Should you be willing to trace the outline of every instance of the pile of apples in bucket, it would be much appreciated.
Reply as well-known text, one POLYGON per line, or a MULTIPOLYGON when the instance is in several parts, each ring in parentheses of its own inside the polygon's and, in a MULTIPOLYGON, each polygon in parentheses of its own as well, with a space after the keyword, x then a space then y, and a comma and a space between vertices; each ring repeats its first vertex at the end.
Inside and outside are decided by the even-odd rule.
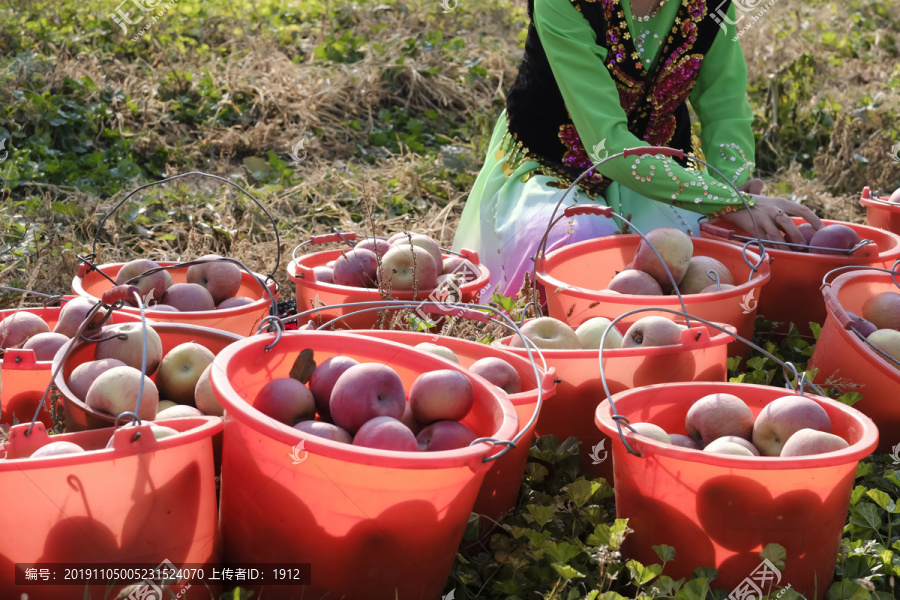
MULTIPOLYGON (((479 436, 460 421, 470 412, 474 402, 474 389, 467 376, 458 371, 447 369, 430 371, 419 375, 409 389, 408 398, 400 377, 389 365, 380 363, 361 363, 349 356, 333 356, 316 365, 311 348, 300 352, 289 377, 273 378, 258 391, 252 406, 272 419, 306 433, 335 441, 368 448, 398 451, 440 451, 464 448, 479 436)), ((518 373, 507 362, 494 358, 485 358, 473 364, 469 370, 484 377, 510 393, 520 391, 521 383, 518 373)), ((416 348, 459 362, 451 350, 432 344, 421 344, 416 348)))
POLYGON ((895 367, 900 369, 900 293, 894 292, 881 292, 867 299, 862 308, 862 318, 848 310, 848 315, 856 321, 855 328, 868 342, 898 362, 887 361, 895 367))
MULTIPOLYGON (((63 304, 56 324, 52 331, 47 322, 37 314, 23 310, 15 312, 0 321, 0 349, 29 349, 34 351, 36 361, 50 361, 61 347, 73 337, 95 303, 85 298, 75 298, 63 304)), ((100 322, 105 314, 99 310, 86 328, 94 326, 100 322)))
POLYGON ((464 257, 452 256, 445 260, 438 244, 430 237, 423 234, 400 232, 386 239, 367 238, 355 245, 351 250, 343 252, 339 258, 323 266, 318 266, 313 269, 316 281, 345 286, 371 289, 389 285, 392 290, 425 290, 472 281, 478 277, 479 269, 464 257))
POLYGON ((849 447, 848 441, 832 433, 832 424, 827 412, 814 400, 798 395, 783 396, 767 404, 756 417, 744 401, 733 394, 716 393, 702 397, 693 403, 685 417, 685 433, 668 433, 653 423, 639 422, 630 425, 636 433, 666 444, 671 444, 700 452, 757 457, 795 457, 833 452, 849 447))
MULTIPOLYGON (((242 277, 241 269, 235 264, 221 260, 222 256, 213 254, 203 256, 196 260, 211 261, 189 266, 186 273, 186 283, 174 283, 168 270, 160 270, 140 278, 132 283, 139 289, 145 304, 151 309, 157 311, 182 312, 209 311, 219 309, 237 308, 255 302, 252 298, 237 295, 241 287, 242 277)), ((161 267, 155 262, 148 259, 137 259, 124 264, 117 274, 115 284, 119 285, 146 272, 161 267)), ((134 299, 126 298, 129 304, 135 305, 134 299)))

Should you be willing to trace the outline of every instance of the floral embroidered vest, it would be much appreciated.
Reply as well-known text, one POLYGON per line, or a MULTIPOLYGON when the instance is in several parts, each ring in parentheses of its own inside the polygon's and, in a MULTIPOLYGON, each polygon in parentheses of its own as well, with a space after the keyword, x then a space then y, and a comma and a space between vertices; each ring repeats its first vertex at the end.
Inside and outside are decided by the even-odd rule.
MULTIPOLYGON (((624 12, 618 0, 570 0, 596 32, 598 43, 608 50, 606 66, 618 89, 621 105, 627 115, 629 131, 652 146, 670 146, 694 153, 689 113, 686 102, 694 86, 703 59, 720 30, 718 22, 710 15, 707 0, 682 0, 675 22, 659 53, 655 65, 648 70, 641 61, 628 28, 624 12)), ((532 20, 528 29, 523 60, 517 78, 507 97, 508 128, 512 139, 497 152, 498 157, 509 155, 506 165, 507 173, 521 160, 536 160, 543 166, 537 172, 555 177, 558 187, 568 187, 574 179, 593 163, 572 122, 534 25, 533 16, 534 0, 528 0, 528 13, 532 20)), ((611 182, 594 171, 578 183, 593 197, 602 193, 611 182)), ((732 0, 725 0, 717 9, 726 11, 732 0)))

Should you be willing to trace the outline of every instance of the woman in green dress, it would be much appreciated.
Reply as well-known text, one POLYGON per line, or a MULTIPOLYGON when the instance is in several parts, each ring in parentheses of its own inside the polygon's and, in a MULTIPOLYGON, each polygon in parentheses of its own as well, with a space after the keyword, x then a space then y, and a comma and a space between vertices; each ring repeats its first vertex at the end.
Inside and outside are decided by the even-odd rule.
MULTIPOLYGON (((674 227, 696 234, 698 219, 724 217, 744 230, 753 231, 750 209, 764 238, 799 243, 804 239, 789 215, 801 216, 818 229, 823 223, 807 208, 784 199, 762 196, 762 181, 751 178, 754 165, 753 117, 747 98, 747 67, 735 33, 736 9, 729 0, 528 0, 529 26, 523 61, 491 140, 487 158, 466 203, 454 242, 454 250, 466 248, 478 251, 481 262, 491 270, 490 292, 516 296, 561 194, 588 167, 606 157, 637 146, 670 146, 705 159, 742 190, 751 210, 718 175, 693 162, 649 155, 616 158, 590 172, 567 197, 562 208, 582 202, 609 205, 644 231, 659 227, 674 227), (699 119, 699 132, 693 132, 687 101, 699 119)), ((549 234, 548 249, 615 233, 621 223, 602 217, 587 215, 561 220, 549 234)))

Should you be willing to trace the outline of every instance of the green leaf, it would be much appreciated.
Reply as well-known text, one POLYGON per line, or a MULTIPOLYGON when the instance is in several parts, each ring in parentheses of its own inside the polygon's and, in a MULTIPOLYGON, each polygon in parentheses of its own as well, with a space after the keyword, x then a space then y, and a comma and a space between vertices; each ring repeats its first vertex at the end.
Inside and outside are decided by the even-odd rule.
POLYGON ((866 495, 870 498, 879 506, 886 511, 891 513, 898 512, 897 506, 894 500, 892 500, 888 494, 880 490, 868 490, 866 495))
POLYGON ((849 406, 853 406, 853 405, 861 400, 863 396, 857 392, 848 392, 838 397, 837 401, 841 402, 849 406))
POLYGON ((602 486, 602 482, 596 481, 591 481, 581 478, 567 486, 567 495, 577 507, 581 507, 588 502, 595 492, 599 490, 602 486))
POLYGON ((850 518, 851 522, 864 527, 868 527, 876 531, 880 528, 881 523, 881 519, 878 513, 878 508, 873 504, 866 502, 861 502, 852 509, 850 518))
POLYGON ((693 571, 692 576, 693 579, 702 579, 708 582, 712 582, 717 578, 718 574, 718 570, 714 568, 710 567, 699 567, 693 571))
POLYGON ((554 508, 547 506, 543 506, 532 504, 528 504, 526 508, 534 519, 539 527, 543 527, 554 515, 554 508))
POLYGON ((631 575, 633 580, 638 586, 642 586, 650 582, 662 572, 662 566, 658 564, 650 565, 646 567, 634 560, 630 560, 625 564, 631 575))
POLYGON ((51 209, 55 212, 66 215, 77 216, 81 216, 85 213, 73 202, 53 202, 51 205, 51 209))
POLYGON ((579 555, 582 551, 580 547, 574 544, 567 542, 556 542, 548 545, 546 549, 546 555, 553 563, 562 563, 564 564, 570 562, 572 558, 579 555))
POLYGON ((704 578, 697 578, 689 581, 676 593, 675 600, 705 600, 708 589, 708 581, 704 578))
POLYGON ((780 570, 783 570, 785 565, 784 560, 787 555, 785 548, 777 543, 770 543, 765 546, 763 550, 759 555, 761 559, 767 559, 772 563, 780 570))
POLYGON ((856 474, 855 478, 860 478, 870 474, 873 472, 873 467, 871 463, 861 461, 857 466, 856 474))
POLYGON ((564 579, 569 580, 576 578, 583 578, 586 576, 570 566, 565 564, 554 563, 551 565, 564 579))
POLYGON ((546 531, 542 531, 540 532, 532 530, 527 530, 525 533, 525 537, 527 537, 535 547, 540 548, 542 547, 550 536, 552 532, 546 531))
POLYGON ((652 546, 652 548, 659 558, 665 563, 672 561, 675 557, 676 553, 676 549, 673 547, 664 544, 662 545, 652 546))
POLYGON ((870 593, 862 586, 850 580, 844 580, 835 583, 829 588, 826 596, 826 600, 870 600, 870 593))

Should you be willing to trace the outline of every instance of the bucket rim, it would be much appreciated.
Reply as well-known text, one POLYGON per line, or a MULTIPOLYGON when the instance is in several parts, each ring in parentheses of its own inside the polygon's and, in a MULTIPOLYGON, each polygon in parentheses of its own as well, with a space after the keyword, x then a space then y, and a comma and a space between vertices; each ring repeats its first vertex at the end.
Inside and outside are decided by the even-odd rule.
MULTIPOLYGON (((824 225, 844 225, 853 229, 860 235, 861 239, 870 239, 880 247, 877 255, 868 257, 864 256, 836 255, 799 252, 766 247, 766 254, 770 256, 770 261, 779 258, 791 258, 803 260, 815 263, 833 263, 850 265, 854 264, 858 265, 875 264, 895 260, 900 257, 900 235, 880 228, 863 224, 825 219, 821 219, 824 225), (891 248, 884 248, 879 242, 878 238, 892 242, 891 248)), ((807 222, 800 217, 792 217, 793 222, 798 225, 807 222)), ((733 246, 739 246, 741 242, 731 240, 723 242, 733 246)), ((721 218, 709 223, 723 227, 721 218)))
MULTIPOLYGON (((428 333, 412 331, 382 330, 360 330, 355 333, 379 339, 379 335, 383 333, 426 337, 430 339, 439 338, 443 340, 451 340, 455 343, 471 344, 477 346, 488 347, 505 355, 507 359, 511 359, 522 366, 523 370, 528 372, 532 371, 531 364, 524 357, 513 353, 504 348, 497 347, 492 344, 488 345, 463 339, 428 333)), ((538 365, 538 371, 545 376, 541 382, 536 382, 532 390, 506 395, 515 407, 536 403, 536 390, 541 386, 544 394, 544 402, 548 401, 555 393, 556 385, 553 377, 547 376, 555 373, 555 368, 549 366, 546 372, 538 365)))
MULTIPOLYGON (((890 379, 900 384, 900 369, 894 367, 862 341, 851 331, 840 326, 830 303, 826 302, 827 317, 834 322, 840 336, 848 340, 850 345, 869 359, 870 365, 875 367, 890 379)), ((823 288, 823 293, 826 286, 830 286, 834 298, 839 301, 838 295, 844 286, 865 281, 889 282, 893 289, 900 293, 894 285, 890 275, 882 272, 859 270, 841 274, 823 288)), ((827 320, 823 327, 827 325, 827 320)))
MULTIPOLYGON (((807 393, 804 396, 833 409, 855 422, 862 430, 860 440, 841 450, 813 455, 786 458, 758 456, 748 457, 744 456, 709 453, 664 443, 637 435, 623 427, 625 434, 638 451, 649 447, 654 454, 664 457, 717 466, 753 470, 789 470, 831 467, 856 462, 872 453, 877 448, 879 433, 877 427, 871 419, 856 409, 834 400, 807 393)), ((681 382, 645 386, 613 394, 614 401, 618 402, 631 396, 653 392, 671 391, 687 387, 701 387, 713 394, 726 388, 730 391, 743 389, 764 390, 771 393, 773 398, 791 395, 791 390, 762 385, 726 382, 681 382)), ((612 438, 614 448, 624 448, 610 411, 610 401, 608 397, 600 403, 595 412, 595 423, 602 432, 612 438)))
MULTIPOLYGON (((65 369, 59 367, 63 356, 67 355, 73 343, 85 344, 90 343, 72 339, 62 346, 53 359, 51 367, 56 374, 53 383, 59 390, 62 402, 66 405, 66 410, 70 410, 69 405, 74 405, 74 408, 99 420, 105 421, 111 424, 115 422, 116 416, 89 407, 82 398, 77 398, 68 386, 63 375, 65 369)), ((229 345, 241 340, 244 336, 225 330, 211 328, 200 325, 177 322, 163 321, 153 321, 148 319, 148 326, 152 326, 160 336, 166 333, 173 333, 204 334, 204 339, 213 338, 225 338, 221 341, 230 340, 229 345)))
MULTIPOLYGON (((263 309, 268 310, 270 302, 267 294, 260 291, 261 297, 248 304, 232 308, 218 309, 203 311, 182 311, 178 312, 153 310, 152 307, 145 307, 144 312, 149 318, 161 321, 170 321, 184 323, 206 319, 212 316, 233 317, 253 313, 263 309)), ((101 300, 85 290, 83 285, 84 277, 80 277, 76 274, 72 281, 72 290, 78 296, 85 297, 97 301, 101 300)), ((110 267, 121 267, 128 263, 107 263, 96 266, 96 270, 103 270, 110 267)), ((140 315, 139 308, 126 305, 120 309, 130 314, 140 315)), ((183 261, 155 261, 161 268, 179 264, 183 261)), ((274 289, 270 288, 277 301, 277 297, 280 291, 280 286, 273 279, 274 289)), ((248 272, 241 269, 242 280, 248 277, 253 283, 257 283, 248 272)), ((265 282, 265 274, 253 273, 265 282)))
MULTIPOLYGON (((225 409, 225 424, 237 422, 291 448, 303 440, 304 449, 328 458, 359 464, 393 468, 450 468, 464 466, 488 468, 489 463, 483 463, 483 459, 494 452, 494 444, 485 442, 459 449, 433 452, 411 451, 393 451, 369 448, 334 441, 300 431, 271 419, 255 408, 234 387, 228 377, 227 365, 241 352, 265 353, 264 348, 278 339, 277 333, 264 333, 249 337, 229 345, 217 355, 210 373, 210 382, 217 399, 225 409)), ((517 413, 507 394, 486 380, 462 367, 439 357, 424 353, 404 344, 370 337, 363 340, 353 334, 336 331, 292 330, 281 334, 280 344, 311 337, 332 337, 347 341, 358 347, 360 343, 377 345, 392 353, 391 359, 400 359, 412 353, 435 365, 433 370, 448 369, 459 371, 474 381, 499 408, 502 416, 499 428, 487 436, 500 440, 511 440, 519 431, 517 413)))
MULTIPOLYGON (((149 446, 132 451, 124 452, 116 448, 100 448, 76 454, 55 456, 35 459, 29 457, 0 459, 0 473, 17 470, 22 471, 44 468, 67 467, 132 457, 144 453, 173 449, 210 438, 223 430, 224 425, 222 417, 205 415, 172 419, 157 422, 153 421, 142 421, 141 427, 153 424, 168 426, 179 431, 179 435, 148 441, 149 446)), ((109 440, 119 428, 110 427, 71 432, 48 436, 49 442, 66 441, 77 443, 79 439, 101 437, 103 433, 109 432, 109 440)), ((6 448, 7 444, 0 444, 0 451, 6 448)), ((38 422, 35 429, 42 425, 38 422)), ((26 428, 29 423, 22 423, 26 428)))
MULTIPOLYGON (((663 296, 611 293, 606 290, 594 290, 567 283, 549 274, 548 263, 551 269, 555 260, 561 260, 569 254, 586 254, 591 251, 605 250, 623 240, 630 241, 642 239, 638 234, 625 234, 582 241, 559 248, 537 259, 536 279, 548 289, 563 288, 566 294, 578 298, 596 300, 599 296, 607 304, 633 304, 637 302, 652 302, 656 305, 669 308, 681 306, 677 295, 663 296)), ((769 261, 760 261, 760 255, 748 248, 746 252, 747 259, 755 264, 760 263, 753 278, 730 289, 702 294, 683 294, 685 303, 694 298, 708 302, 742 297, 751 290, 761 286, 768 282, 771 277, 769 261)), ((691 241, 695 246, 699 242, 701 246, 710 246, 726 251, 742 252, 741 246, 714 239, 691 236, 691 241)))
POLYGON ((860 204, 866 207, 874 207, 885 210, 888 212, 900 212, 900 204, 890 202, 888 196, 883 197, 861 198, 860 200, 860 204))
MULTIPOLYGON (((309 288, 314 290, 336 294, 372 295, 373 299, 382 299, 382 293, 377 289, 362 288, 318 281, 301 277, 298 271, 300 266, 312 269, 303 262, 315 258, 326 258, 330 260, 340 256, 341 250, 326 250, 302 255, 290 261, 286 268, 289 279, 297 285, 309 288)), ((480 263, 475 264, 479 270, 479 277, 472 281, 466 282, 459 285, 460 291, 467 293, 475 293, 482 289, 488 282, 490 278, 490 273, 486 266, 480 263)), ((436 288, 418 290, 419 296, 414 296, 412 290, 396 290, 392 289, 390 295, 392 299, 409 300, 423 299, 436 288)), ((329 306, 323 306, 322 310, 327 310, 329 306)))
MULTIPOLYGON (((615 348, 603 350, 604 359, 660 356, 688 351, 700 350, 728 344, 734 340, 733 336, 721 331, 715 331, 716 335, 711 335, 707 341, 688 344, 681 343, 664 346, 657 346, 642 348, 615 348)), ((577 359, 599 359, 599 349, 541 349, 541 353, 548 359, 566 360, 577 359)), ((524 353, 526 349, 508 346, 515 335, 511 335, 496 340, 490 345, 504 350, 518 356, 520 352, 524 353)), ((716 323, 734 333, 738 331, 733 324, 716 323)), ((696 326, 709 330, 705 325, 699 322, 696 326)))

